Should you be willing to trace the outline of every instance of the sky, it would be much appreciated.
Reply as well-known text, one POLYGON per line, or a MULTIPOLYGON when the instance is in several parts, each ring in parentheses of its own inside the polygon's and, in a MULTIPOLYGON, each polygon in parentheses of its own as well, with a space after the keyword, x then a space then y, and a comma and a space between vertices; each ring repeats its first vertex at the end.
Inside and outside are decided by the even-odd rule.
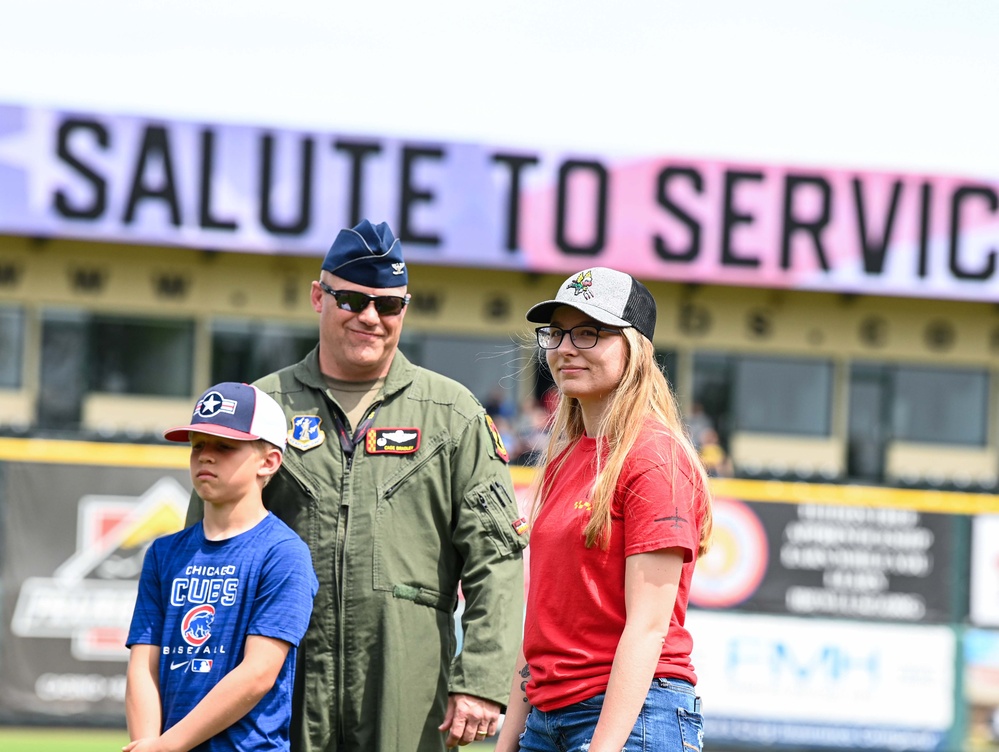
POLYGON ((365 0, 361 2, 302 0, 5 0, 0 27, 0 103, 355 134, 525 147, 599 155, 660 156, 999 179, 999 0, 505 0, 499 4, 472 0, 365 0))

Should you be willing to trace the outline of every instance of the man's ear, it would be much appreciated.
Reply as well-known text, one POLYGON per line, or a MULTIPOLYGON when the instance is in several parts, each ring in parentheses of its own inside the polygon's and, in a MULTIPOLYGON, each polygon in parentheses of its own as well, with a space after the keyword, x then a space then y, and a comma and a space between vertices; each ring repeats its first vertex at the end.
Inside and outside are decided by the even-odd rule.
POLYGON ((314 280, 311 284, 310 293, 310 301, 313 308, 316 313, 322 313, 324 291, 321 289, 319 281, 314 280))

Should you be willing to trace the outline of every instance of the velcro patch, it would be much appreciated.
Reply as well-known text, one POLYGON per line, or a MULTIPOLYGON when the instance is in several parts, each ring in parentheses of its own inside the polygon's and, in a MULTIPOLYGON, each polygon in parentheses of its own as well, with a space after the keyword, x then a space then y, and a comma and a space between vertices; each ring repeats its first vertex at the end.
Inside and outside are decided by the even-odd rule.
POLYGON ((505 463, 509 464, 510 458, 509 453, 505 446, 500 433, 491 416, 487 414, 485 417, 496 456, 505 463))
POLYGON ((325 432, 320 428, 322 420, 318 415, 294 415, 291 420, 292 427, 288 434, 287 439, 288 444, 300 450, 305 451, 321 445, 325 440, 325 432))
POLYGON ((420 429, 413 427, 407 428, 372 428, 367 431, 365 441, 365 450, 367 454, 408 454, 416 452, 420 444, 420 429))

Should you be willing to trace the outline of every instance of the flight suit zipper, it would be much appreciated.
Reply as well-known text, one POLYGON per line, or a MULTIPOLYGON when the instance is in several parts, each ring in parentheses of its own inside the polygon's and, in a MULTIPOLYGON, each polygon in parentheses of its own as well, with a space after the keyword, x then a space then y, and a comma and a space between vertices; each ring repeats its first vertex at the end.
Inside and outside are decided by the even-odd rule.
POLYGON ((382 402, 377 400, 369 407, 354 433, 349 432, 345 418, 335 404, 331 406, 331 410, 344 458, 344 471, 341 482, 340 510, 338 519, 335 554, 333 558, 334 572, 339 610, 340 626, 337 630, 338 641, 337 650, 336 721, 337 727, 337 737, 342 748, 344 743, 343 716, 344 694, 345 638, 343 624, 345 611, 344 590, 344 568, 350 521, 349 504, 344 503, 351 495, 351 474, 355 453, 364 440, 365 435, 371 426, 382 402))

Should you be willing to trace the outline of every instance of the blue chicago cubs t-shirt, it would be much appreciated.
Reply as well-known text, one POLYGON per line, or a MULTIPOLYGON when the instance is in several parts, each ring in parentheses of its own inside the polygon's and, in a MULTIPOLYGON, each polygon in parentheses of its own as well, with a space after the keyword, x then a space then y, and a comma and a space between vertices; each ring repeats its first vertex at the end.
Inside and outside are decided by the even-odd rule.
POLYGON ((259 635, 282 640, 292 645, 275 685, 248 714, 220 734, 194 748, 203 752, 275 750, 288 750, 291 701, 297 646, 307 629, 318 584, 307 545, 296 533, 271 513, 252 529, 226 540, 212 541, 205 539, 202 522, 154 541, 145 555, 138 594, 126 645, 145 644, 160 646, 159 681, 164 730, 176 724, 229 672, 243 660, 246 635, 259 635))

